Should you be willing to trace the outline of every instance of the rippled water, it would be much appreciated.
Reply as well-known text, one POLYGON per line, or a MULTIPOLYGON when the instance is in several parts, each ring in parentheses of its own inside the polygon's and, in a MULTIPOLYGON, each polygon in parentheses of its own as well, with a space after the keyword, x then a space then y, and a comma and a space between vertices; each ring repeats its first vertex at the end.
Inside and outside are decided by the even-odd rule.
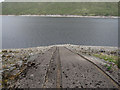
POLYGON ((30 17, 24 16, 3 16, 2 25, 3 26, 2 33, 2 48, 23 48, 47 45, 62 44, 71 44, 88 45, 107 46, 117 46, 118 44, 118 20, 116 19, 106 18, 108 19, 100 18, 96 18, 98 19, 92 18, 85 18, 59 17, 43 17, 35 16, 37 17, 31 16, 30 17))

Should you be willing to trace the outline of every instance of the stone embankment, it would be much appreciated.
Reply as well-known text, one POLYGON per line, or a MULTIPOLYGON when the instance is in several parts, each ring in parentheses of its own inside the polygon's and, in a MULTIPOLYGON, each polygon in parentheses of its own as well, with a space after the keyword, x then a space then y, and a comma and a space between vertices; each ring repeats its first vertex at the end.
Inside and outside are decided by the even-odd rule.
POLYGON ((37 47, 29 48, 13 49, 5 49, 0 51, 0 65, 1 63, 0 68, 0 86, 1 88, 3 83, 4 86, 8 86, 11 85, 14 81, 22 72, 26 67, 29 63, 29 66, 37 56, 37 55, 41 54, 45 54, 43 53, 52 47, 53 46, 45 46, 43 47, 37 47))

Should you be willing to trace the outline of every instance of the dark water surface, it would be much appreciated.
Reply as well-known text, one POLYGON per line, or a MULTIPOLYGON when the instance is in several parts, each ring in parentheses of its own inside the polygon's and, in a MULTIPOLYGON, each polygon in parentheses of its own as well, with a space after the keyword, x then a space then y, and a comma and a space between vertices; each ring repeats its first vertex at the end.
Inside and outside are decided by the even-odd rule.
POLYGON ((3 25, 2 34, 2 48, 23 48, 41 46, 45 45, 64 44, 71 44, 88 45, 107 46, 117 46, 118 44, 118 21, 117 19, 113 19, 107 18, 108 19, 100 18, 97 19, 93 18, 81 18, 55 17, 41 17, 35 16, 37 17, 31 16, 30 17, 24 16, 3 16, 2 21, 3 25))

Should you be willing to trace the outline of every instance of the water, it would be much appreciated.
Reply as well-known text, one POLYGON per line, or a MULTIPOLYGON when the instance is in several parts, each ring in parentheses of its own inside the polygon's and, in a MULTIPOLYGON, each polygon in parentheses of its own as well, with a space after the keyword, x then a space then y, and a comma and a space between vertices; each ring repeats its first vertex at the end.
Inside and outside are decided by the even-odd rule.
POLYGON ((106 18, 108 19, 100 18, 96 18, 98 19, 92 18, 84 18, 60 17, 41 17, 35 16, 37 17, 31 16, 30 17, 24 16, 3 16, 2 20, 3 25, 2 34, 2 48, 26 48, 31 47, 52 45, 59 44, 72 44, 85 45, 104 46, 117 46, 118 44, 118 20, 116 19, 106 18))

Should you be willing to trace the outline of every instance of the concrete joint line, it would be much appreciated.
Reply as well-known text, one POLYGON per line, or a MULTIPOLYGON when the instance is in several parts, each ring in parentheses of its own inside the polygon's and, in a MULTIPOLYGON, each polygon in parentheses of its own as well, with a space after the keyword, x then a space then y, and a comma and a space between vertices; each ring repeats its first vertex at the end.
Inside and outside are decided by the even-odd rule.
POLYGON ((57 65, 57 78, 56 83, 57 81, 56 88, 62 88, 62 83, 61 79, 62 81, 61 69, 61 65, 60 56, 59 49, 58 47, 58 52, 57 65))

